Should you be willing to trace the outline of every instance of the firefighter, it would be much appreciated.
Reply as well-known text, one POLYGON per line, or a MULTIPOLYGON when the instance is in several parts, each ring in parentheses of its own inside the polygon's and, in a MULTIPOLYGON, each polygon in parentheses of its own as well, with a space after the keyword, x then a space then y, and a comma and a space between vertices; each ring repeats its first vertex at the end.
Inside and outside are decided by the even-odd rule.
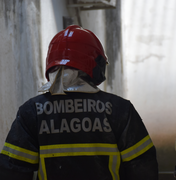
POLYGON ((19 110, 10 130, 3 148, 0 155, 0 180, 32 180, 34 171, 37 171, 37 179, 42 180, 136 180, 158 180, 158 167, 156 157, 156 151, 151 139, 139 115, 131 103, 131 102, 120 97, 100 90, 97 86, 105 80, 105 68, 108 61, 103 48, 99 40, 92 32, 77 25, 72 25, 55 35, 50 43, 46 61, 46 77, 48 81, 39 91, 48 91, 30 99, 19 108, 19 110))

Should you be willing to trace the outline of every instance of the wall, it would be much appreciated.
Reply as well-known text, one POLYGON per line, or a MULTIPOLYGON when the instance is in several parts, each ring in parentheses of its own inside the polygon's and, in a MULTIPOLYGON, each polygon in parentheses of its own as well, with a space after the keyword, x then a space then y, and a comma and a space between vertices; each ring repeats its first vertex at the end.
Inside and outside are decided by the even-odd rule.
MULTIPOLYGON (((176 162, 175 159, 175 153, 174 146, 176 138, 175 122, 176 118, 176 85, 175 81, 176 77, 176 60, 175 62, 176 55, 175 51, 176 33, 176 25, 175 21, 176 11, 176 1, 172 0, 149 0, 147 1, 143 0, 139 1, 135 0, 124 0, 122 4, 122 21, 123 53, 125 77, 125 97, 131 100, 139 112, 145 123, 157 149, 158 160, 160 173, 172 173, 176 162)), ((169 180, 168 176, 166 179, 169 180)))
POLYGON ((29 1, 19 0, 14 1, 10 0, 1 0, 0 5, 0 55, 1 53, 0 60, 0 107, 1 111, 0 116, 0 120, 1 124, 0 129, 0 149, 2 149, 4 142, 5 138, 13 120, 14 120, 18 107, 23 103, 29 98, 37 94, 37 88, 41 83, 42 75, 40 65, 41 54, 40 47, 40 5, 38 0, 33 0, 29 1))
POLYGON ((105 12, 106 33, 106 50, 109 61, 110 64, 107 67, 107 85, 106 89, 107 91, 115 94, 120 96, 124 96, 124 92, 123 73, 123 62, 122 49, 122 45, 121 47, 122 42, 121 22, 121 1, 119 0, 117 2, 116 8, 114 9, 107 9, 105 12))

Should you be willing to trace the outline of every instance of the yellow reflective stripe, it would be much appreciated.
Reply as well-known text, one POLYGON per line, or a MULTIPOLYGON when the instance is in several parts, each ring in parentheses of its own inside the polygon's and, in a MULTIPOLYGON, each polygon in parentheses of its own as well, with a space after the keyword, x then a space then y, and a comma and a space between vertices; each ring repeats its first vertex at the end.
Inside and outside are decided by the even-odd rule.
POLYGON ((93 144, 67 144, 43 146, 40 147, 40 157, 48 157, 65 156, 80 156, 89 155, 87 156, 96 155, 117 155, 118 149, 116 144, 107 144, 95 143, 93 144))
POLYGON ((112 176, 113 180, 115 179, 114 174, 112 168, 113 160, 113 156, 110 156, 109 159, 109 169, 112 176))
POLYGON ((38 156, 38 153, 36 152, 25 149, 18 146, 16 146, 6 142, 4 146, 8 147, 12 149, 14 149, 18 151, 23 152, 27 154, 33 155, 34 156, 38 156))
POLYGON ((120 154, 119 152, 117 156, 110 156, 109 159, 109 169, 112 176, 112 179, 115 180, 120 180, 119 174, 120 160, 120 154))
POLYGON ((47 176, 45 164, 44 158, 42 158, 40 159, 41 165, 40 170, 41 180, 47 180, 47 176))
POLYGON ((37 164, 38 162, 38 160, 32 160, 28 158, 23 157, 18 155, 16 155, 4 150, 3 149, 1 153, 8 156, 18 160, 27 162, 33 164, 37 164))
POLYGON ((40 146, 40 150, 50 149, 63 148, 75 148, 86 147, 84 148, 89 147, 102 147, 113 148, 117 148, 117 145, 115 144, 108 144, 98 143, 95 143, 91 144, 66 144, 52 145, 40 146))
POLYGON ((5 143, 5 144, 2 151, 0 152, 3 154, 18 160, 27 162, 33 164, 37 164, 38 162, 38 153, 22 148, 19 147, 11 144, 9 143, 5 143))
POLYGON ((65 153, 58 153, 46 154, 42 154, 41 157, 47 157, 47 158, 52 157, 56 157, 71 156, 87 156, 102 155, 109 155, 107 156, 112 155, 116 155, 117 153, 102 152, 69 152, 65 153))
POLYGON ((38 169, 38 176, 39 180, 42 180, 41 173, 40 169, 39 171, 38 169))
POLYGON ((153 144, 151 140, 149 135, 147 136, 133 146, 121 152, 122 160, 123 161, 129 161, 137 157, 145 152, 153 146, 153 144))
POLYGON ((147 136, 133 146, 121 152, 121 156, 122 155, 126 154, 140 146, 146 141, 151 138, 148 136, 150 135, 147 136))
POLYGON ((149 145, 142 150, 128 158, 123 159, 123 161, 129 161, 139 156, 145 152, 153 146, 153 143, 150 143, 149 145))
POLYGON ((42 180, 47 180, 46 169, 44 159, 45 161, 45 158, 59 157, 66 156, 88 156, 101 155, 105 155, 109 156, 109 170, 113 178, 113 180, 117 180, 121 179, 119 177, 120 157, 120 152, 118 151, 117 144, 108 144, 98 143, 94 143, 92 144, 63 144, 55 145, 41 146, 40 149, 40 168, 39 179, 42 180))

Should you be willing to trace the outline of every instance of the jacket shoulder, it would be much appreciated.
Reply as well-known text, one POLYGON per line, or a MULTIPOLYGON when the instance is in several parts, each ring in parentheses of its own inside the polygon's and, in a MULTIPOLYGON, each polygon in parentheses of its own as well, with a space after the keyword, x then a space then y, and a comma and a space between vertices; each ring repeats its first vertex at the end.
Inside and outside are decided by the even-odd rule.
POLYGON ((130 106, 131 104, 130 100, 128 100, 122 97, 112 93, 101 91, 100 90, 100 95, 104 97, 104 98, 117 105, 117 104, 121 104, 121 106, 125 105, 126 106, 130 106))

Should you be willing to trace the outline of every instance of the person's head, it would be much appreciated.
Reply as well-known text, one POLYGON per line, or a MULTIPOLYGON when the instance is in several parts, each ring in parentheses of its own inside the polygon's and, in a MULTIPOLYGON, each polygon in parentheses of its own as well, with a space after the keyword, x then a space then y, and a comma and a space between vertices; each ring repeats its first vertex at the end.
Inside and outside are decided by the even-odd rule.
POLYGON ((89 76, 91 81, 96 85, 98 85, 104 81, 105 79, 105 68, 108 63, 107 57, 101 44, 99 40, 95 35, 94 33, 77 25, 73 25, 69 26, 64 30, 55 35, 51 42, 50 43, 46 60, 46 72, 45 74, 48 81, 49 81, 49 73, 55 70, 60 66, 65 66, 73 68, 78 69, 84 72, 89 76))

